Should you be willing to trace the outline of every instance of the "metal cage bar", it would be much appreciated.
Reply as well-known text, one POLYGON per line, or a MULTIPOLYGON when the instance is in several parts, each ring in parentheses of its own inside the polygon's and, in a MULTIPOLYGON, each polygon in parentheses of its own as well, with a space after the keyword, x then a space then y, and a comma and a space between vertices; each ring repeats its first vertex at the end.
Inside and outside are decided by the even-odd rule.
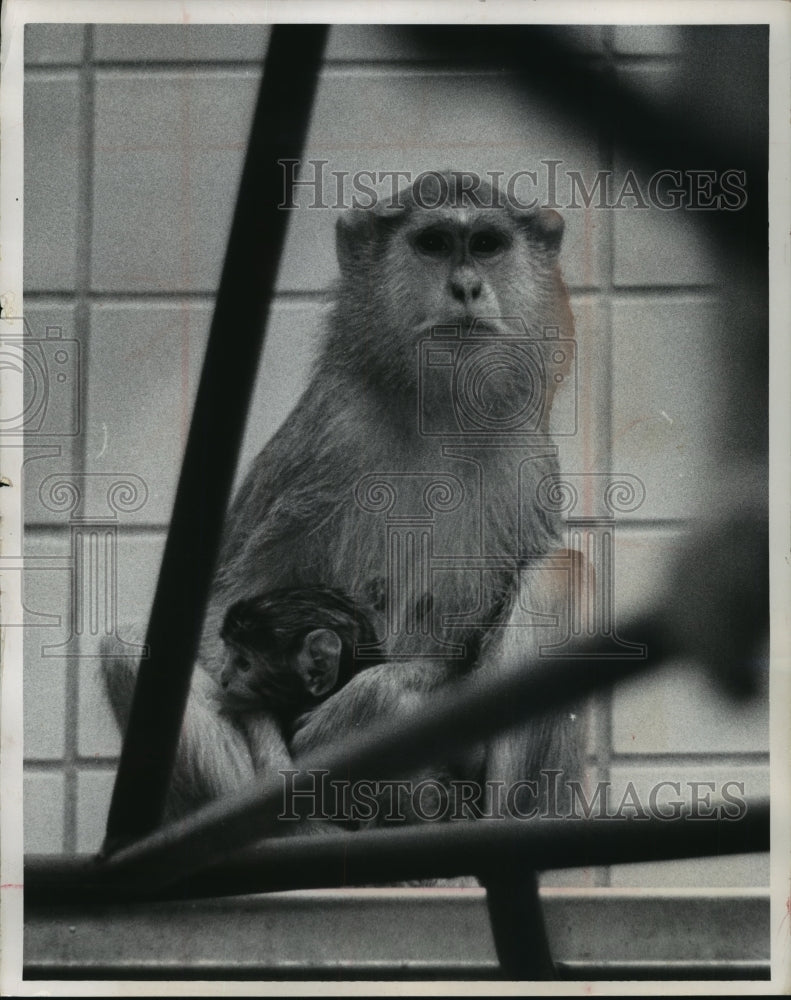
POLYGON ((474 873, 487 885, 509 877, 512 871, 544 870, 758 852, 768 850, 770 808, 768 800, 746 801, 740 817, 691 821, 683 815, 673 819, 651 817, 476 820, 368 830, 270 838, 249 849, 209 863, 176 878, 154 881, 145 869, 118 872, 91 859, 71 858, 56 862, 45 857, 29 859, 26 871, 26 900, 32 905, 110 900, 201 898, 287 890, 362 886, 395 880, 445 878, 474 873))
POLYGON ((327 31, 326 26, 274 26, 263 73, 204 362, 146 640, 151 655, 141 663, 107 823, 107 847, 150 832, 160 824, 221 535, 223 514, 229 499, 286 230, 287 214, 279 207, 280 158, 300 158, 307 133, 327 31))

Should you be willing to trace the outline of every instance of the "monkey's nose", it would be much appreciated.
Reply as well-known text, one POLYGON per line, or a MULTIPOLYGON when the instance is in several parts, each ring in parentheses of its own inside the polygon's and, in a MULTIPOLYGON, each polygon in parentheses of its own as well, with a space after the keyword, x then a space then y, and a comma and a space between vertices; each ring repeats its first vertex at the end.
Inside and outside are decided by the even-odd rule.
POLYGON ((482 287, 481 281, 475 274, 456 274, 450 278, 449 285, 451 293, 454 299, 464 304, 476 300, 480 295, 482 287))

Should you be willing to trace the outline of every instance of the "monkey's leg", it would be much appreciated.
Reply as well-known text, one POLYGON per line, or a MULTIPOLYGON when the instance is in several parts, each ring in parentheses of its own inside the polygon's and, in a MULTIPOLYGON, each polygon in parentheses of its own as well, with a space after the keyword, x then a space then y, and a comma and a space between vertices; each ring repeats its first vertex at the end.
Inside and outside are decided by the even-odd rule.
MULTIPOLYGON (((483 644, 477 675, 483 681, 501 676, 505 673, 528 668, 529 663, 540 656, 542 647, 559 643, 567 634, 571 601, 580 602, 589 599, 583 588, 573 593, 568 580, 580 581, 580 588, 586 586, 589 578, 584 558, 579 552, 560 550, 537 569, 523 573, 519 593, 513 595, 507 627, 491 631, 483 644), (524 608, 555 617, 556 623, 536 626, 524 624, 524 608)), ((539 798, 553 795, 556 787, 560 795, 568 779, 577 779, 582 734, 575 711, 562 710, 506 731, 490 742, 487 751, 486 778, 507 783, 505 787, 526 779, 538 782, 539 798), (542 772, 547 774, 542 782, 542 772)), ((518 807, 521 811, 530 807, 526 801, 518 807)))

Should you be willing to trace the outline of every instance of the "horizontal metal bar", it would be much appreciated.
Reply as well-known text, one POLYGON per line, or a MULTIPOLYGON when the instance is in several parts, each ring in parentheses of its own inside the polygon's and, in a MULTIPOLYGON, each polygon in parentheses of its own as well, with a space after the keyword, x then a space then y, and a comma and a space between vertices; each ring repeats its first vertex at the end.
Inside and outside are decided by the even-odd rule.
POLYGON ((51 904, 59 900, 166 898, 240 894, 297 888, 319 888, 373 884, 385 881, 476 875, 487 881, 508 876, 515 864, 541 870, 737 854, 769 850, 769 801, 749 801, 742 819, 581 819, 482 820, 365 830, 354 833, 336 832, 269 839, 231 859, 216 863, 196 877, 171 883, 163 893, 145 877, 130 880, 123 871, 113 872, 91 860, 30 858, 25 866, 25 904, 51 904))
MULTIPOLYGON (((482 890, 371 889, 296 893, 196 902, 132 903, 93 906, 36 904, 25 909, 25 978, 55 979, 184 978, 225 979, 496 979, 500 975, 482 890)), ((729 979, 766 978, 769 970, 770 920, 768 893, 755 890, 590 890, 542 889, 540 895, 550 944, 562 979, 729 979)))

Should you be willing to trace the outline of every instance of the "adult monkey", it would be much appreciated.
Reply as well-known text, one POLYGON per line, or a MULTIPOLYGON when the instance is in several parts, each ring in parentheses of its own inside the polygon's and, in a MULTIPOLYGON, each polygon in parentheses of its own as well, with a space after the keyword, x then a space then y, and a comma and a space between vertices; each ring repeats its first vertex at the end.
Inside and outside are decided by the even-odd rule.
MULTIPOLYGON (((341 274, 324 344, 309 386, 289 418, 257 457, 230 509, 196 671, 175 768, 172 815, 232 789, 254 772, 273 776, 298 756, 395 709, 417 705, 472 669, 484 677, 556 640, 540 613, 555 612, 566 587, 546 587, 546 575, 531 571, 518 560, 556 552, 561 546, 558 520, 536 502, 538 483, 557 468, 548 434, 552 396, 568 370, 568 353, 560 349, 573 335, 573 321, 557 261, 564 223, 554 210, 516 210, 488 183, 469 191, 463 173, 425 174, 389 203, 351 211, 337 221, 337 250, 341 274), (248 743, 216 709, 210 695, 223 661, 219 632, 229 605, 274 587, 335 587, 372 612, 386 601, 385 644, 377 653, 391 661, 368 669, 316 708, 287 747, 275 717, 262 712, 248 743), (419 586, 394 589, 393 538, 383 497, 415 526, 431 518, 430 558, 446 558, 419 586), (465 568, 474 557, 490 557, 488 568, 465 568), (450 337, 431 340, 437 326, 450 337)), ((486 777, 510 784, 546 768, 570 771, 577 750, 566 714, 497 739, 486 749, 486 777)), ((133 673, 120 662, 105 661, 108 690, 122 725, 128 708, 133 673)))

